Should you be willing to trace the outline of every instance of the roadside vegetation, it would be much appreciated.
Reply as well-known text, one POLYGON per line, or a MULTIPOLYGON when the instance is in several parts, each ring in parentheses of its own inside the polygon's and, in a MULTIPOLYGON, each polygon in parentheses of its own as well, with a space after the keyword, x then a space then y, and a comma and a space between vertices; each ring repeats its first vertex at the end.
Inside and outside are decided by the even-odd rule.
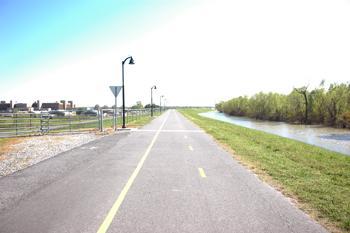
POLYGON ((10 150, 11 145, 12 145, 18 142, 19 140, 15 138, 0 138, 0 161, 4 159, 5 159, 4 154, 10 150))
POLYGON ((265 93, 261 92, 251 97, 242 96, 218 103, 216 109, 227 114, 237 116, 245 116, 257 119, 277 121, 284 121, 293 123, 316 124, 322 124, 337 127, 346 128, 350 128, 350 83, 331 84, 327 89, 322 81, 320 86, 310 91, 307 86, 296 88, 288 95, 276 93, 265 93))
POLYGON ((2 157, 2 155, 4 152, 6 145, 10 140, 11 139, 5 138, 0 138, 0 149, 1 147, 0 152, 0 161, 2 157))
MULTIPOLYGON (((137 127, 135 128, 140 127, 147 124, 148 123, 156 117, 160 115, 160 113, 159 111, 155 111, 154 113, 154 117, 152 118, 149 114, 140 116, 130 116, 126 118, 126 121, 127 127, 131 127, 132 128, 137 127)), ((113 119, 108 119, 104 120, 104 127, 111 128, 113 127, 113 119)), ((120 117, 118 117, 117 122, 119 128, 122 123, 122 118, 120 117)))
POLYGON ((263 179, 281 190, 284 194, 297 200, 301 208, 325 225, 328 229, 334 232, 350 232, 350 157, 318 147, 282 137, 216 120, 211 119, 200 116, 198 113, 208 111, 208 109, 183 109, 179 111, 199 126, 230 150, 233 150, 233 156, 258 174, 263 179))

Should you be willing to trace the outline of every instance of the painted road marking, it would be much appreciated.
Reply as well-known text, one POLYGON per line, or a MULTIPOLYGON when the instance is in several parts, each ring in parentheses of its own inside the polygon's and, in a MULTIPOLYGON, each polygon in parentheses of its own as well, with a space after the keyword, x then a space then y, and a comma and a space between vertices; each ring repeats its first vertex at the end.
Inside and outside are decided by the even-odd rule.
POLYGON ((206 178, 207 177, 203 169, 204 168, 198 168, 200 176, 203 178, 206 178))
POLYGON ((194 150, 192 146, 190 145, 188 146, 189 150, 193 151, 194 150))
POLYGON ((144 154, 140 160, 132 174, 123 188, 117 199, 110 210, 109 211, 106 217, 101 225, 98 230, 97 233, 105 233, 108 229, 119 209, 129 190, 137 176, 150 152, 158 137, 162 128, 164 127, 166 121, 167 121, 169 114, 167 114, 163 122, 158 130, 144 154))
MULTIPOLYGON (((160 130, 160 132, 178 133, 184 133, 182 132, 189 133, 202 133, 205 131, 201 130, 160 130)), ((150 129, 149 130, 145 129, 133 129, 132 132, 158 132, 158 130, 154 130, 150 129)))

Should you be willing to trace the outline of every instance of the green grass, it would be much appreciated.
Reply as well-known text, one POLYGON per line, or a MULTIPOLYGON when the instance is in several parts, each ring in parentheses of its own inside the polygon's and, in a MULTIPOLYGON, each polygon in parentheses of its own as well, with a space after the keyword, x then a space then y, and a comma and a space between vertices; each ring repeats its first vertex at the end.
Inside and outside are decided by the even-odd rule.
POLYGON ((203 117, 197 114, 208 110, 198 109, 184 109, 179 111, 202 128, 220 142, 227 146, 235 152, 237 158, 243 162, 254 167, 260 172, 266 175, 281 187, 284 193, 296 198, 303 208, 327 225, 331 231, 333 226, 336 226, 335 231, 350 232, 350 157, 341 154, 293 140, 251 129, 203 117))
MULTIPOLYGON (((130 116, 126 118, 126 126, 129 127, 140 127, 148 123, 156 117, 160 115, 160 113, 155 111, 153 119, 150 115, 137 116, 139 117, 134 116, 132 117, 130 116)), ((113 127, 113 119, 108 119, 104 120, 104 127, 111 128, 113 127)), ((117 120, 117 124, 118 128, 121 127, 122 122, 122 118, 118 116, 117 120)))
POLYGON ((52 119, 41 119, 40 117, 33 115, 30 118, 28 114, 24 116, 12 117, 0 117, 0 132, 5 133, 11 133, 15 136, 18 131, 18 135, 28 135, 32 134, 39 133, 41 127, 50 127, 50 129, 57 127, 60 127, 60 129, 65 130, 91 128, 97 128, 97 117, 80 116, 64 117, 56 117, 52 119), (88 123, 94 121, 96 123, 88 123))

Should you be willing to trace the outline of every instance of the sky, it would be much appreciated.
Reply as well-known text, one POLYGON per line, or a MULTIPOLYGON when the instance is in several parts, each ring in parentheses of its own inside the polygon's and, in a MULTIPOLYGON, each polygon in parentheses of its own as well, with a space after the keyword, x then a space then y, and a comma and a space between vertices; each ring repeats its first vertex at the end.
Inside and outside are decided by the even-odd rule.
MULTIPOLYGON (((158 105, 161 95, 165 95, 166 105, 203 106, 211 106, 220 101, 243 95, 250 96, 260 91, 269 92, 289 93, 295 87, 307 85, 311 88, 316 87, 323 80, 329 83, 350 82, 350 0, 296 0, 292 1, 270 0, 166 0, 101 0, 97 1, 79 0, 72 1, 68 0, 0 0, 0 100, 31 103, 37 100, 44 102, 53 102, 61 100, 73 100, 77 106, 114 105, 114 97, 108 86, 122 84, 122 70, 121 63, 127 56, 133 56, 136 65, 125 64, 125 83, 126 105, 130 106, 140 100, 144 105, 150 103, 150 92, 153 85, 158 86, 154 93, 154 100, 158 105)), ((118 107, 121 102, 121 94, 118 98, 118 107)))

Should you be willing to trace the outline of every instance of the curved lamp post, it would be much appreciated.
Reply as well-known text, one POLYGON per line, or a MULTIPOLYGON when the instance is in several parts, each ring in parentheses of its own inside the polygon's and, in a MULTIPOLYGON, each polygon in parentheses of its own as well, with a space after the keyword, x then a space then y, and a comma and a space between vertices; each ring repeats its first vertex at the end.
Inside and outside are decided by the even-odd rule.
POLYGON ((126 128, 125 123, 125 94, 124 77, 124 65, 127 60, 130 59, 129 64, 131 65, 135 64, 133 59, 132 56, 130 56, 128 57, 122 61, 122 98, 123 102, 122 111, 122 128, 126 128))
POLYGON ((157 90, 156 89, 156 86, 155 85, 151 87, 151 117, 153 117, 153 89, 157 90))
POLYGON ((160 98, 160 104, 159 106, 160 110, 160 114, 162 110, 162 108, 161 101, 164 96, 165 95, 161 95, 160 98))

